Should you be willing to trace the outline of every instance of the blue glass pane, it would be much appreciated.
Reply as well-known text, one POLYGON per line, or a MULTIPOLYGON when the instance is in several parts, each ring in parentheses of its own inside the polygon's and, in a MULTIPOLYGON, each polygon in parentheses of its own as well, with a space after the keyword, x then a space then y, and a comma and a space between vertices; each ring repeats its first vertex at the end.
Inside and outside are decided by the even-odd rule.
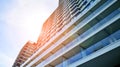
POLYGON ((117 40, 120 39, 120 30, 111 35, 113 37, 117 40))
POLYGON ((78 54, 69 59, 69 63, 72 63, 82 58, 82 57, 81 53, 78 53, 78 54))
POLYGON ((103 39, 101 42, 103 46, 106 46, 110 44, 110 40, 109 42, 110 38, 111 37, 106 37, 108 38, 103 39))
POLYGON ((94 52, 94 46, 92 46, 86 49, 86 54, 88 55, 94 52))

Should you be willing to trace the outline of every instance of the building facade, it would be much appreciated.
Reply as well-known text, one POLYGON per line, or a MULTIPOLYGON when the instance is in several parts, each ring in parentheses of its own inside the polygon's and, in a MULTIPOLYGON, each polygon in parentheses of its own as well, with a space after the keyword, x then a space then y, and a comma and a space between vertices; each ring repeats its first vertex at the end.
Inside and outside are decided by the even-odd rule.
POLYGON ((13 67, 19 67, 31 56, 35 53, 36 49, 36 43, 31 41, 28 41, 21 50, 19 54, 14 63, 13 67))
POLYGON ((43 25, 42 31, 39 37, 37 42, 37 46, 39 49, 27 60, 20 66, 23 67, 119 67, 120 65, 120 0, 59 0, 59 5, 58 7, 50 16, 45 22, 43 25))

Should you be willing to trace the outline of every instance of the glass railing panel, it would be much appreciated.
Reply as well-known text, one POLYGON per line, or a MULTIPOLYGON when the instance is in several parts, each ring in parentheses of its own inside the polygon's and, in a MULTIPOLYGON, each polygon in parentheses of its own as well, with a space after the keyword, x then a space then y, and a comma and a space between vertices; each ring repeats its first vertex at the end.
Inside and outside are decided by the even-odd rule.
POLYGON ((81 53, 78 54, 74 56, 68 60, 69 64, 70 64, 78 60, 79 59, 81 59, 83 57, 81 53))
POLYGON ((81 35, 82 38, 86 37, 88 34, 98 29, 98 27, 101 27, 102 26, 110 20, 108 19, 111 19, 116 16, 116 15, 120 13, 119 9, 116 10, 106 17, 98 23, 91 28, 81 35))
POLYGON ((94 46, 92 46, 86 49, 86 54, 88 55, 94 52, 94 46))
POLYGON ((120 39, 120 29, 118 32, 114 32, 116 33, 110 36, 115 40, 116 40, 120 39))
MULTIPOLYGON (((112 40, 111 36, 115 38, 116 40, 116 41, 120 39, 120 35, 119 37, 120 33, 120 30, 118 31, 113 34, 109 36, 97 43, 93 45, 86 49, 87 50, 82 51, 69 59, 68 59, 65 61, 63 62, 66 62, 70 64, 75 62, 83 58, 85 56, 82 56, 82 52, 85 52, 87 56, 88 55, 89 55, 102 48, 106 46, 111 44, 110 39, 112 40), (117 37, 116 38, 116 36, 117 36, 117 37)), ((67 66, 62 66, 63 63, 61 63, 57 66, 61 65, 59 66, 65 67, 67 66)), ((115 42, 115 41, 114 40, 114 42, 115 42)))

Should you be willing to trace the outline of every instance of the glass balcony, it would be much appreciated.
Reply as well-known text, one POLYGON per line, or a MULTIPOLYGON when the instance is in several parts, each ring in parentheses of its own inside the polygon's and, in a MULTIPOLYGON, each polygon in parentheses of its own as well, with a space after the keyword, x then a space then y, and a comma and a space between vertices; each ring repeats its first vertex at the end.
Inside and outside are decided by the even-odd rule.
POLYGON ((91 46, 85 50, 81 52, 80 52, 74 56, 69 59, 68 59, 64 61, 55 67, 66 67, 71 64, 85 57, 86 56, 83 56, 82 52, 84 52, 87 56, 91 54, 104 47, 107 47, 107 45, 111 45, 110 44, 115 42, 119 40, 120 40, 120 30, 118 30, 118 31, 111 35, 102 40, 95 44, 91 46), (66 64, 67 65, 64 64, 65 62, 66 64))
MULTIPOLYGON (((48 63, 53 60, 54 57, 54 59, 57 58, 58 56, 63 55, 63 52, 66 52, 69 51, 69 50, 71 47, 75 46, 76 43, 78 43, 78 42, 83 42, 85 39, 88 39, 88 36, 90 37, 89 35, 91 34, 93 34, 93 35, 100 31, 100 29, 102 30, 101 28, 104 27, 103 29, 105 28, 105 26, 112 24, 115 21, 120 18, 119 15, 120 12, 119 9, 114 11, 114 12, 112 12, 112 13, 95 25, 97 24, 81 35, 80 36, 68 44, 57 52, 45 60, 46 60, 41 63, 40 65, 43 65, 46 64, 48 62, 48 63), (114 20, 114 21, 111 21, 111 20, 114 20), (98 31, 95 33, 95 31, 98 31), (109 19, 111 19, 110 21, 109 19), (115 18, 117 18, 115 19, 115 18), (99 29, 100 28, 100 29, 99 29), (94 34, 93 33, 94 33, 94 34)), ((69 37, 69 35, 70 33, 68 33, 68 35, 65 38, 61 39, 62 41, 58 41, 53 47, 49 48, 45 53, 48 53, 51 50, 56 47, 55 46, 59 45, 61 42, 64 41, 65 38, 69 37)), ((78 27, 75 28, 75 29, 72 30, 71 32, 74 32, 76 29, 78 29, 79 26, 79 24, 78 27)), ((84 53, 84 52, 83 53, 84 53)))

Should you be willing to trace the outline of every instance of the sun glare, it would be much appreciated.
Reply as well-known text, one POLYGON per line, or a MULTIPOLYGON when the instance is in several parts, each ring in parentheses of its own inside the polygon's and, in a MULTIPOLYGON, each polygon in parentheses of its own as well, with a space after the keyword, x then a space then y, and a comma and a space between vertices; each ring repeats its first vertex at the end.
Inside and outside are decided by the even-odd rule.
POLYGON ((41 8, 41 4, 40 4, 36 2, 36 3, 33 1, 21 0, 21 3, 20 1, 20 0, 17 2, 16 1, 17 5, 12 8, 6 15, 5 18, 6 16, 6 22, 10 25, 12 26, 10 27, 17 27, 19 29, 18 33, 19 31, 18 35, 20 35, 19 33, 23 32, 21 33, 25 36, 23 37, 21 37, 27 40, 31 40, 36 42, 37 39, 40 33, 40 31, 42 27, 43 22, 44 22, 49 15, 50 14, 48 9, 48 11, 47 12, 48 7, 45 6, 41 8), (25 38, 24 37, 28 37, 27 39, 25 38))

